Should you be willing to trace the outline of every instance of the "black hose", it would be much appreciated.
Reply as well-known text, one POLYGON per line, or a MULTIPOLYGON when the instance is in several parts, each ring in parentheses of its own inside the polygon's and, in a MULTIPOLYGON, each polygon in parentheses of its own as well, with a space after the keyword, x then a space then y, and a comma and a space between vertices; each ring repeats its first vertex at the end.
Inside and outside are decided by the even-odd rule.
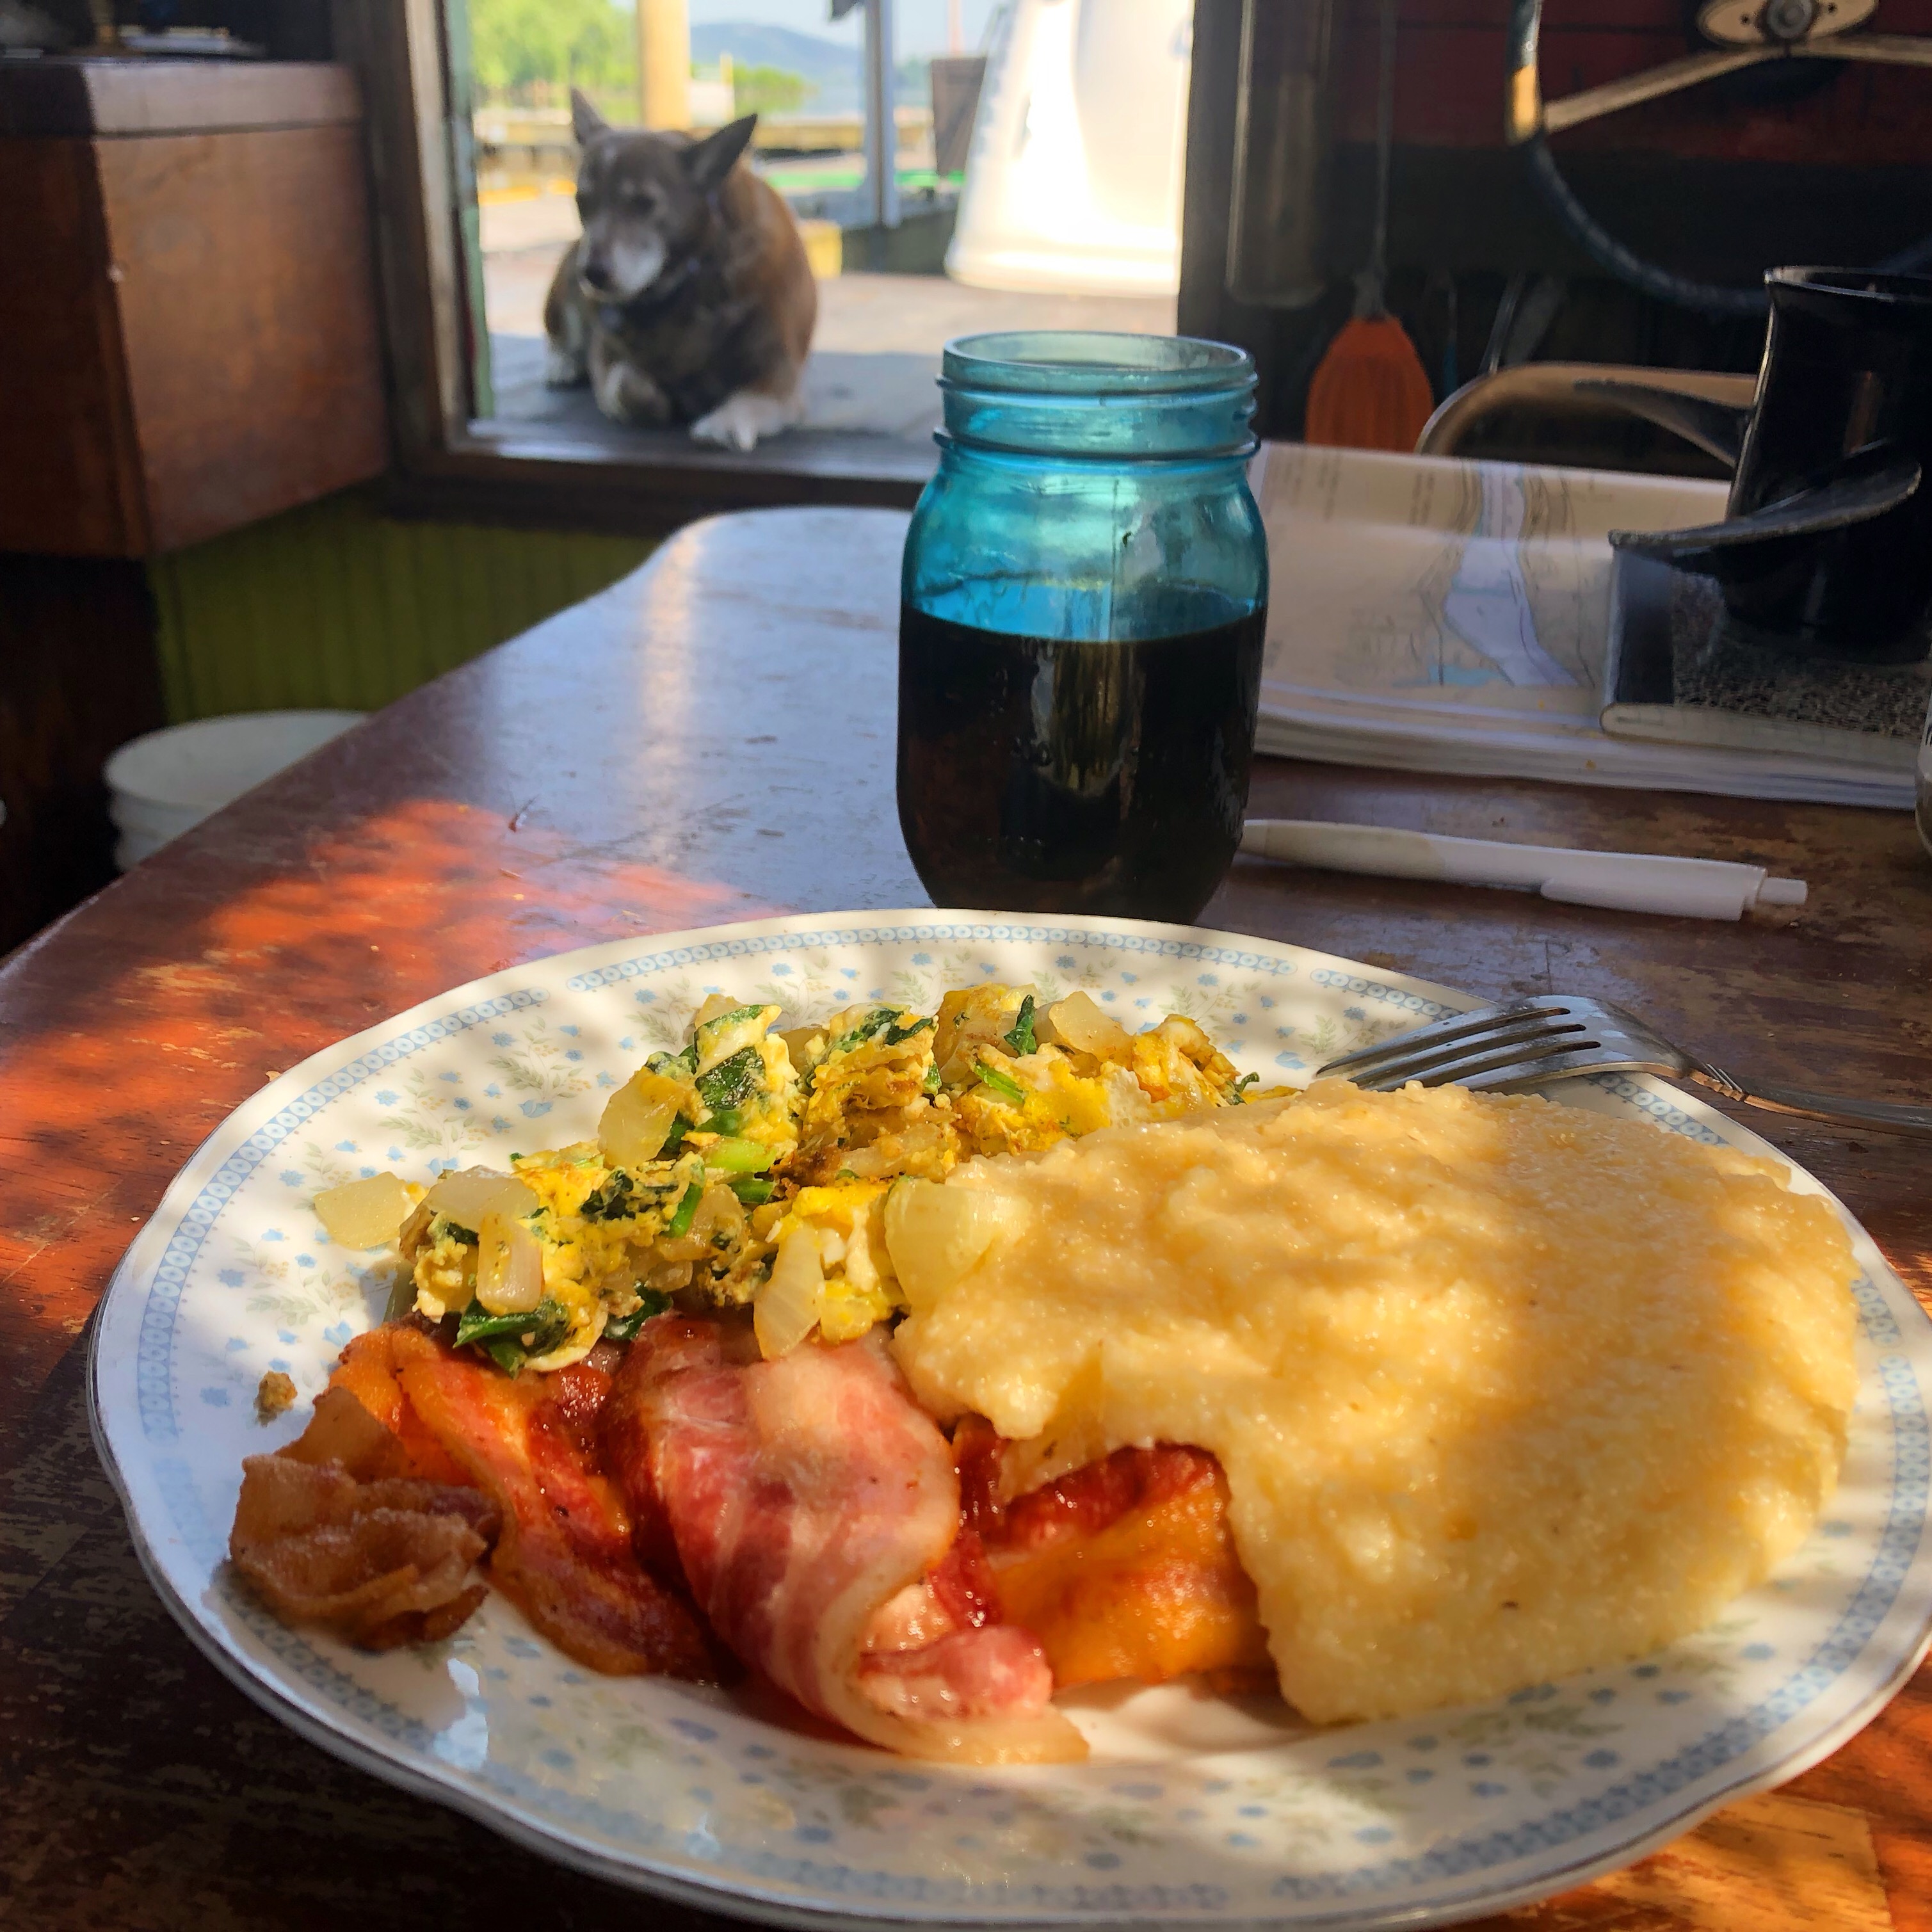
POLYGON ((1604 229, 1580 202, 1563 177, 1540 133, 1523 144, 1522 152, 1533 182, 1568 232, 1594 261, 1615 277, 1664 302, 1712 314, 1732 316, 1753 316, 1764 314, 1768 302, 1763 288, 1736 288, 1698 281, 1674 273, 1641 258, 1604 229))
MULTIPOLYGON (((1720 316, 1752 318, 1765 314, 1768 304, 1763 288, 1734 288, 1678 275, 1636 255, 1604 229, 1580 201, 1563 177, 1540 129, 1520 144, 1532 181, 1564 229, 1586 254, 1612 275, 1665 302, 1720 316)), ((1534 71, 1542 0, 1516 0, 1511 16, 1509 52, 1511 76, 1525 68, 1534 71)), ((1932 262, 1932 236, 1928 236, 1876 265, 1875 273, 1911 274, 1932 262)))

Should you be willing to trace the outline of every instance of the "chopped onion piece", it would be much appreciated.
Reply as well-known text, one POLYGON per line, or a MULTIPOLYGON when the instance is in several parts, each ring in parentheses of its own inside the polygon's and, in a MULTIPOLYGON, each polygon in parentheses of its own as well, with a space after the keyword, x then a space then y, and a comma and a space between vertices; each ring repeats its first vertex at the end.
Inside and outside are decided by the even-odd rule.
POLYGON ((721 1233, 725 1236, 728 1245, 742 1239, 747 1223, 744 1207, 728 1186, 713 1184, 706 1189, 692 1222, 688 1234, 709 1250, 718 1246, 717 1238, 721 1233))
POLYGON ((886 1198, 884 1214, 885 1239, 893 1267, 910 1306, 916 1310, 952 1288, 982 1258, 998 1237, 1024 1217, 1027 1210, 1019 1202, 980 1189, 952 1187, 941 1183, 908 1178, 896 1182, 886 1198))
MULTIPOLYGON (((1106 1015, 1088 994, 1079 991, 1049 1007, 1046 1016, 1052 1040, 1105 1060, 1124 1060, 1130 1057, 1132 1036, 1115 1021, 1106 1015)), ((1036 1029, 1040 1039, 1048 1038, 1048 1029, 1036 1029)))
POLYGON ((541 1204, 538 1196, 523 1182, 498 1171, 479 1166, 444 1175, 430 1188, 420 1206, 429 1216, 440 1214, 466 1228, 477 1229, 484 1219, 493 1212, 512 1216, 528 1214, 541 1204))
POLYGON ((688 1232, 684 1236, 662 1236, 653 1244, 652 1256, 662 1262, 683 1264, 688 1270, 691 1264, 710 1256, 714 1252, 708 1241, 688 1232))
POLYGON ((782 1030, 776 1036, 784 1043, 792 1067, 801 1074, 816 1066, 824 1057, 829 1039, 828 1028, 821 1024, 782 1030))
POLYGON ((762 1355, 769 1360, 784 1354, 806 1339, 818 1321, 825 1285, 817 1232, 808 1226, 795 1226, 781 1240, 771 1275, 757 1292, 754 1305, 754 1327, 762 1355))
POLYGON ((536 1309, 543 1296, 542 1250, 535 1235, 519 1221, 498 1211, 484 1215, 478 1232, 479 1244, 476 1298, 492 1314, 525 1313, 536 1309))
POLYGON ((314 1207, 331 1240, 351 1250, 377 1248, 394 1241, 413 1204, 406 1185, 394 1174, 387 1172, 320 1192, 314 1198, 314 1207))
POLYGON ((1114 1125, 1125 1125, 1153 1118, 1153 1106, 1147 1093, 1130 1071, 1118 1065, 1110 1065, 1105 1069, 1104 1083, 1109 1106, 1109 1123, 1114 1125))
POLYGON ((598 1136, 600 1149, 608 1164, 633 1172, 658 1156, 680 1111, 691 1120, 698 1118, 698 1103, 690 1088, 644 1067, 613 1094, 600 1120, 598 1136))

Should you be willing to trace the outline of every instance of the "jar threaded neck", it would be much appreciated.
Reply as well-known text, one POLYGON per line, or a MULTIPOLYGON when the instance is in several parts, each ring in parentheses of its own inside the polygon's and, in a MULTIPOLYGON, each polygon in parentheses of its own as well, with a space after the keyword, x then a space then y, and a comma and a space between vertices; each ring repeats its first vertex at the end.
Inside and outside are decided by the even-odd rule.
POLYGON ((946 346, 940 376, 944 425, 940 440, 970 448, 1112 461, 1237 458, 1251 453, 1256 374, 1251 357, 1238 347, 1194 338, 1078 332, 1012 332, 962 338, 946 346))

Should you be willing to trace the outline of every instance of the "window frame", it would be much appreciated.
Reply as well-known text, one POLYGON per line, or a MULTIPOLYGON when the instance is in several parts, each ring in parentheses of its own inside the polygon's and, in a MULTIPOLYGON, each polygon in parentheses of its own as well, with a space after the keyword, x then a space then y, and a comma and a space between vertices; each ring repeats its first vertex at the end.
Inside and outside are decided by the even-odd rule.
POLYGON ((458 239, 458 186, 470 176, 467 78, 452 73, 442 0, 332 0, 336 58, 356 68, 362 81, 392 428, 391 506, 399 513, 634 532, 670 529, 705 514, 736 509, 804 504, 910 508, 932 472, 934 459, 918 446, 883 436, 827 432, 783 438, 747 454, 694 445, 681 431, 630 431, 611 424, 608 436, 472 415, 470 330, 482 324, 458 239))

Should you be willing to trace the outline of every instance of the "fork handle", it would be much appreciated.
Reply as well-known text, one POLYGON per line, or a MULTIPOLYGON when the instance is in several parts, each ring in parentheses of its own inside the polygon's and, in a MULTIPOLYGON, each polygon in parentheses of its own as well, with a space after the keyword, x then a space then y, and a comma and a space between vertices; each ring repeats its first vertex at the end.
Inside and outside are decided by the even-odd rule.
POLYGON ((1768 1082, 1758 1082, 1749 1088, 1719 1068, 1700 1066, 1691 1068, 1688 1077, 1732 1100, 1772 1112, 1932 1140, 1932 1106, 1902 1105, 1825 1095, 1768 1082))

